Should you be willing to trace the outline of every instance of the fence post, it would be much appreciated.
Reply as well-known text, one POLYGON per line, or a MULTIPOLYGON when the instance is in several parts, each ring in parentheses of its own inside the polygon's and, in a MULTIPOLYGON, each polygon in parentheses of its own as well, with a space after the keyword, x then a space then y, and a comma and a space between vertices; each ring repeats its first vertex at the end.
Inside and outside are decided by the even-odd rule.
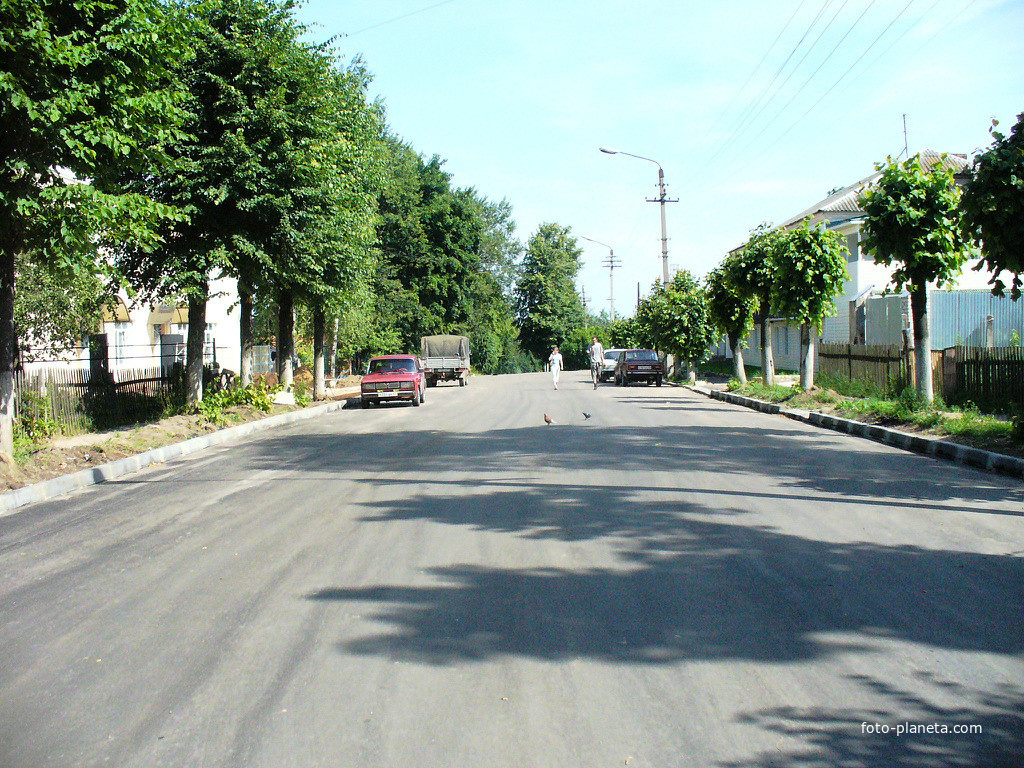
POLYGON ((110 382, 108 346, 108 338, 106 333, 90 334, 89 339, 90 384, 95 385, 105 384, 110 382))

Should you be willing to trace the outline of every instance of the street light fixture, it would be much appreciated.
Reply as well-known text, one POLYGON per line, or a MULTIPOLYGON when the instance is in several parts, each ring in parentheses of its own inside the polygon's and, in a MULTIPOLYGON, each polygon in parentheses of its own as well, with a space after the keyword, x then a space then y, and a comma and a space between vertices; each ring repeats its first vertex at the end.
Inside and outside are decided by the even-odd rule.
POLYGON ((647 199, 648 202, 660 202, 661 210, 662 253, 663 265, 663 281, 666 286, 669 281, 668 253, 665 203, 679 201, 667 198, 662 166, 656 160, 626 152, 606 147, 599 147, 600 151, 607 154, 621 154, 653 163, 658 166, 658 176, 659 196, 654 199, 647 199))
POLYGON ((613 272, 615 268, 621 266, 621 261, 615 257, 612 246, 588 237, 580 235, 581 239, 600 245, 609 249, 609 255, 607 259, 603 264, 609 268, 610 288, 609 299, 611 311, 611 319, 614 323, 616 319, 614 304, 614 291, 613 272))

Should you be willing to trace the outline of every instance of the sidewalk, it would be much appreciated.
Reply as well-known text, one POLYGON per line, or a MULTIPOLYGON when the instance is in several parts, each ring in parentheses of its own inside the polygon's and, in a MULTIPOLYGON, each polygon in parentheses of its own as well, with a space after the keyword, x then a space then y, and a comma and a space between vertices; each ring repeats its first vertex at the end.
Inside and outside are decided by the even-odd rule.
POLYGON ((705 386, 683 385, 686 389, 714 399, 771 414, 776 414, 812 425, 866 438, 902 449, 911 451, 950 461, 977 469, 1001 474, 1018 479, 1024 479, 1024 459, 1004 455, 931 437, 908 433, 893 429, 807 410, 787 408, 781 405, 735 394, 721 389, 705 386))

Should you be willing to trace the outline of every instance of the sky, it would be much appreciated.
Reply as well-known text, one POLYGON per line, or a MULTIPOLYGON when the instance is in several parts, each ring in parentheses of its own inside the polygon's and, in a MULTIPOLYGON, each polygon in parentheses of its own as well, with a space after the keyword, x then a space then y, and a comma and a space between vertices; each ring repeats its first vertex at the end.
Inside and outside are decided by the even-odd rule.
POLYGON ((558 0, 309 0, 296 11, 314 41, 332 38, 343 61, 359 55, 372 75, 371 96, 383 100, 390 129, 425 156, 439 155, 457 187, 471 187, 490 200, 508 199, 523 245, 545 222, 567 226, 579 240, 584 260, 578 281, 592 313, 610 310, 609 247, 621 265, 613 271, 615 314, 628 316, 662 273, 660 205, 646 201, 658 195, 655 163, 598 151, 605 146, 653 160, 663 168, 670 203, 666 207, 670 272, 685 268, 699 277, 710 271, 761 222, 783 222, 829 194, 870 174, 886 156, 926 149, 969 154, 988 148, 993 118, 1007 134, 1024 108, 1024 0, 668 0, 662 3, 558 0))

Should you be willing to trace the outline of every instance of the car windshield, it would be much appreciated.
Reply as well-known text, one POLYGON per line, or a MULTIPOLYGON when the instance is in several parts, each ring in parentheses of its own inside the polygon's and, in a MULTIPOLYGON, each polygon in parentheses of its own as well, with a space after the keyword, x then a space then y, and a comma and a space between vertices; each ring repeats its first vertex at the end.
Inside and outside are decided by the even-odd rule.
POLYGON ((616 349, 605 350, 605 359, 611 361, 616 361, 619 355, 622 350, 616 349))
POLYGON ((382 373, 415 373, 416 369, 414 361, 407 359, 376 359, 371 361, 369 369, 369 373, 373 374, 382 373))
POLYGON ((626 353, 626 360, 650 360, 654 361, 658 360, 657 354, 650 350, 634 350, 626 353))

